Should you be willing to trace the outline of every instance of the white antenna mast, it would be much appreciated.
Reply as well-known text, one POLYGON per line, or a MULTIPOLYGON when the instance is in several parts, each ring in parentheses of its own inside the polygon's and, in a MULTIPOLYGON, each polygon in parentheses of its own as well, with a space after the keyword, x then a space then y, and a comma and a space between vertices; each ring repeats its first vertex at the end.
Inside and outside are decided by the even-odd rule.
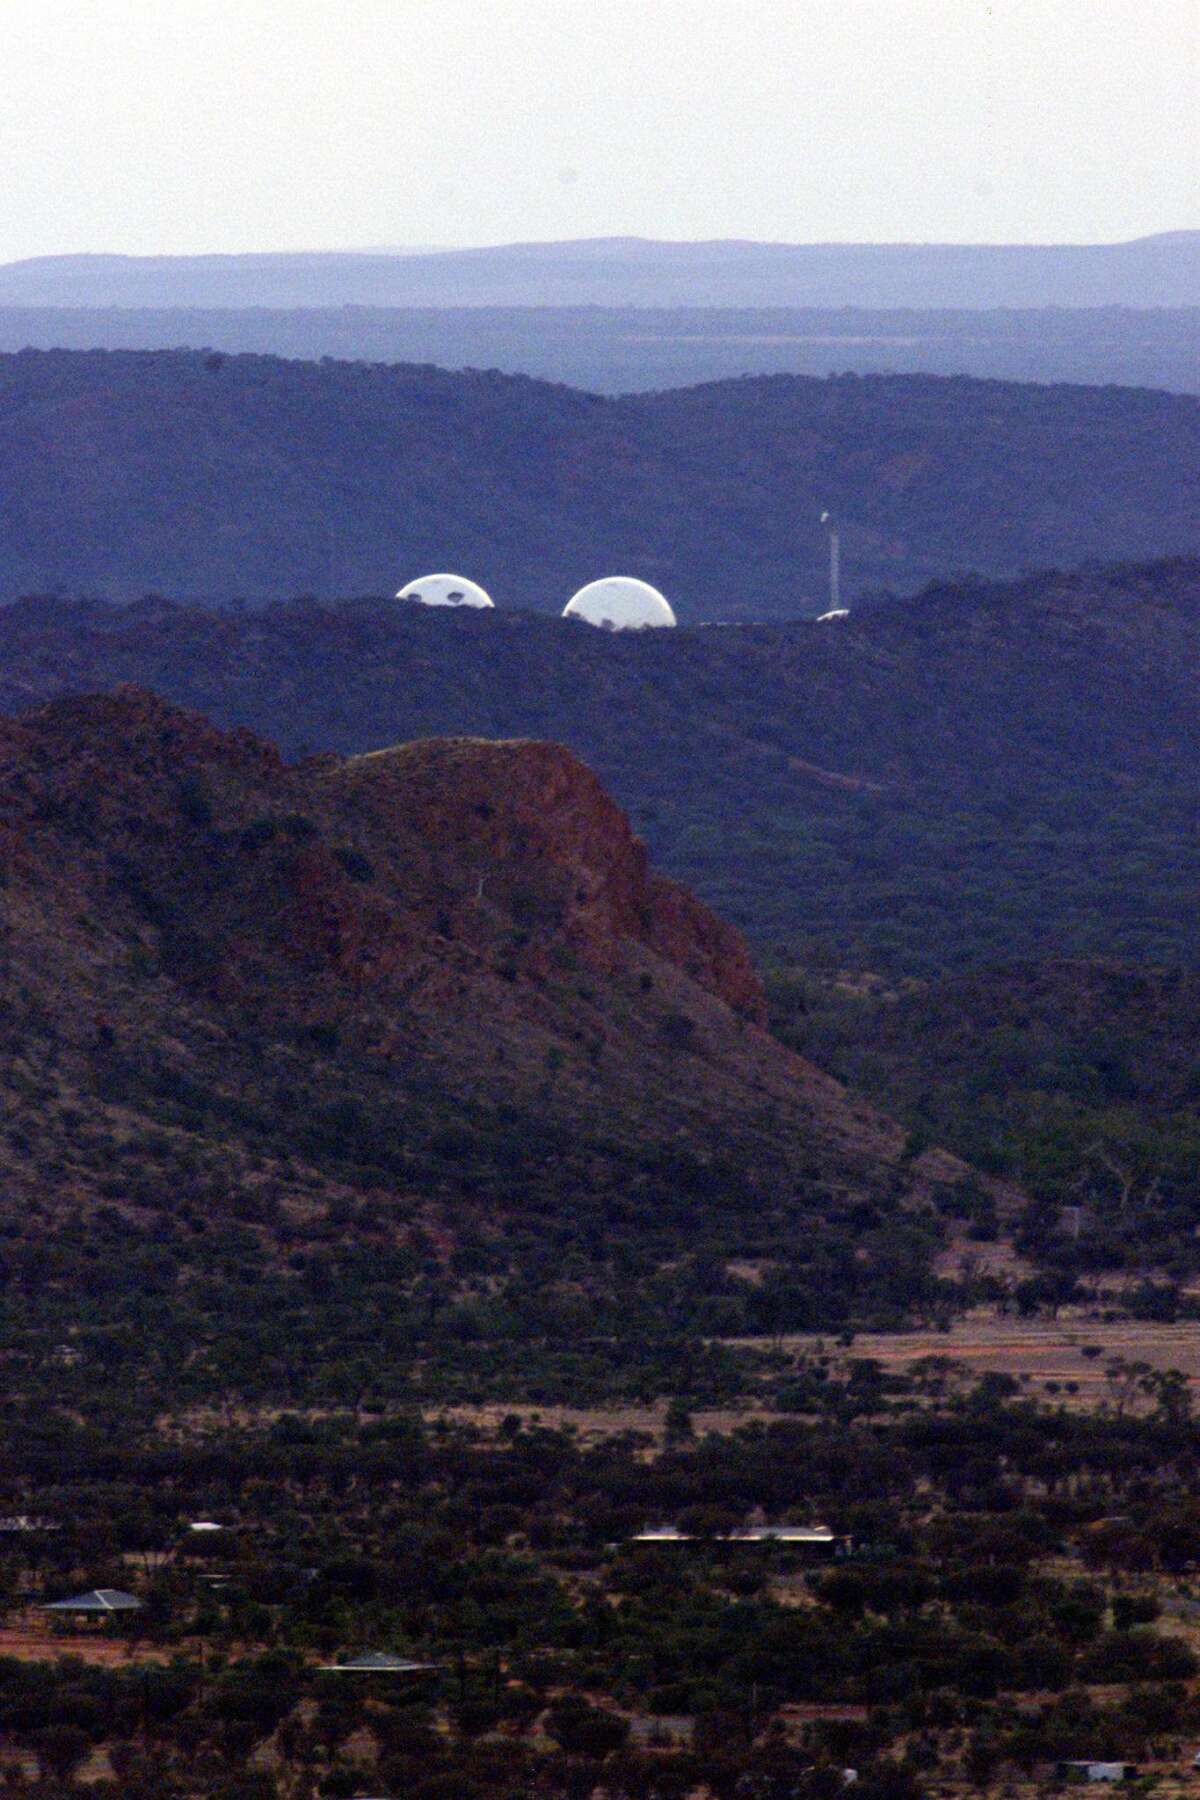
POLYGON ((830 555, 830 612, 840 611, 840 533, 836 522, 830 512, 826 511, 821 514, 821 523, 827 527, 829 537, 830 555))

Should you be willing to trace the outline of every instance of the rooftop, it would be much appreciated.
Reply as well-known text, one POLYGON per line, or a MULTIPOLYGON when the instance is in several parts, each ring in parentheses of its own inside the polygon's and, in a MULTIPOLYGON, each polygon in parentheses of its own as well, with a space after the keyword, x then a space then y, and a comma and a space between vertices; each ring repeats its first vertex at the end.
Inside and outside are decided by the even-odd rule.
MULTIPOLYGON (((835 1543, 835 1535, 824 1525, 805 1527, 783 1524, 745 1527, 726 1533, 716 1534, 719 1541, 740 1542, 763 1542, 772 1541, 829 1545, 835 1543)), ((633 1542, 680 1542, 693 1541, 698 1534, 682 1532, 672 1524, 647 1528, 634 1536, 633 1542)))
POLYGON ((46 1605, 42 1610, 71 1613, 88 1612, 104 1614, 137 1610, 143 1608, 143 1602, 127 1592, 108 1588, 99 1588, 46 1605))
POLYGON ((414 1661, 386 1652, 367 1652, 343 1662, 321 1665, 322 1672, 355 1672, 360 1673, 375 1672, 399 1674, 404 1673, 429 1672, 437 1668, 436 1664, 414 1661))

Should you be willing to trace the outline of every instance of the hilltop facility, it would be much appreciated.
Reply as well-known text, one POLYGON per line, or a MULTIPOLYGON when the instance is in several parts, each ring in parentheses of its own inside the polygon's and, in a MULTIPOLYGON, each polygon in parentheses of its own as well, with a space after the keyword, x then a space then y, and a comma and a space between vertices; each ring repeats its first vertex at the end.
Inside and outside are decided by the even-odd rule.
MULTIPOLYGON (((652 585, 634 577, 614 576, 594 580, 575 592, 561 615, 610 630, 674 627, 677 623, 674 611, 663 595, 652 585)), ((437 573, 420 577, 397 590, 396 599, 432 607, 463 607, 494 610, 494 602, 482 586, 456 573, 437 573)))
POLYGON ((576 592, 564 610, 563 617, 582 620, 592 625, 611 630, 673 627, 676 623, 675 614, 663 595, 653 586, 636 578, 619 576, 604 578, 591 582, 576 592))
POLYGON ((483 587, 461 576, 451 573, 434 573, 407 584, 397 592, 395 598, 435 607, 470 607, 478 609, 494 609, 494 602, 483 587))

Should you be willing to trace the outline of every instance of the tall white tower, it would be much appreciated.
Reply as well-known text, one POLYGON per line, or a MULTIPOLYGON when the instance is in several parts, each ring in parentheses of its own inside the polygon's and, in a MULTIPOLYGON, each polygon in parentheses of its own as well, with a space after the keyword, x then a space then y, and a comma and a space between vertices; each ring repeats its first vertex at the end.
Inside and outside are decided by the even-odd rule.
POLYGON ((829 538, 830 556, 830 612, 841 611, 840 590, 840 534, 836 521, 827 510, 821 514, 821 521, 827 528, 829 538))

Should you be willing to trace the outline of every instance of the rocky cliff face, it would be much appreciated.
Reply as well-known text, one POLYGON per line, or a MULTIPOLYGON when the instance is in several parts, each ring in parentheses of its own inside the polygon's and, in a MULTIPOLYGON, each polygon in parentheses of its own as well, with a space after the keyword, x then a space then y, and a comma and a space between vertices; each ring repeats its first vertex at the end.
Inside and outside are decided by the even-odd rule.
MULTIPOLYGON (((80 875, 141 910, 170 937, 187 931, 242 956, 272 949, 314 976, 333 977, 361 996, 373 984, 382 993, 440 944, 454 955, 469 947, 484 971, 501 955, 533 979, 555 940, 595 973, 618 975, 636 947, 660 957, 746 1019, 764 1022, 763 993, 741 936, 678 885, 651 873, 645 847, 592 773, 561 745, 433 739, 354 759, 318 758, 289 770, 272 747, 246 732, 225 733, 141 690, 126 687, 109 696, 59 702, 0 728, 0 782, 8 856, 33 872, 77 855, 80 875)), ((222 979, 236 973, 222 954, 222 979)))
POLYGON ((347 797, 355 813, 383 835, 420 841, 422 882, 442 913, 453 895, 454 936, 478 937, 478 916, 498 904, 551 925, 591 968, 611 974, 619 971, 632 943, 649 948, 742 1015, 760 1024, 766 1020, 762 989, 740 935, 678 885, 651 873, 645 847, 595 776, 569 751, 554 744, 457 739, 428 741, 339 763, 328 772, 327 791, 347 797))
MULTIPOLYGON (((765 1192, 803 1170, 839 1187, 915 1191, 945 1170, 900 1164, 901 1133, 766 1035, 760 984, 740 937, 683 889, 651 872, 644 847, 594 776, 568 751, 549 743, 430 740, 359 758, 319 757, 288 767, 269 745, 244 732, 225 733, 139 689, 61 702, 0 725, 0 981, 0 1082, 36 1077, 101 1136, 128 1129, 128 1117, 161 1110, 222 1154, 248 1133, 276 1147, 309 1143, 313 1116, 342 1118, 343 1156, 358 1154, 357 1132, 375 1147, 443 1140, 449 1122, 469 1163, 483 1119, 527 1140, 564 1129, 598 1182, 613 1153, 713 1157, 765 1192)), ((76 1143, 51 1188, 95 1192, 95 1160, 76 1143)), ((33 1154, 6 1163, 27 1194, 47 1190, 33 1154)))

